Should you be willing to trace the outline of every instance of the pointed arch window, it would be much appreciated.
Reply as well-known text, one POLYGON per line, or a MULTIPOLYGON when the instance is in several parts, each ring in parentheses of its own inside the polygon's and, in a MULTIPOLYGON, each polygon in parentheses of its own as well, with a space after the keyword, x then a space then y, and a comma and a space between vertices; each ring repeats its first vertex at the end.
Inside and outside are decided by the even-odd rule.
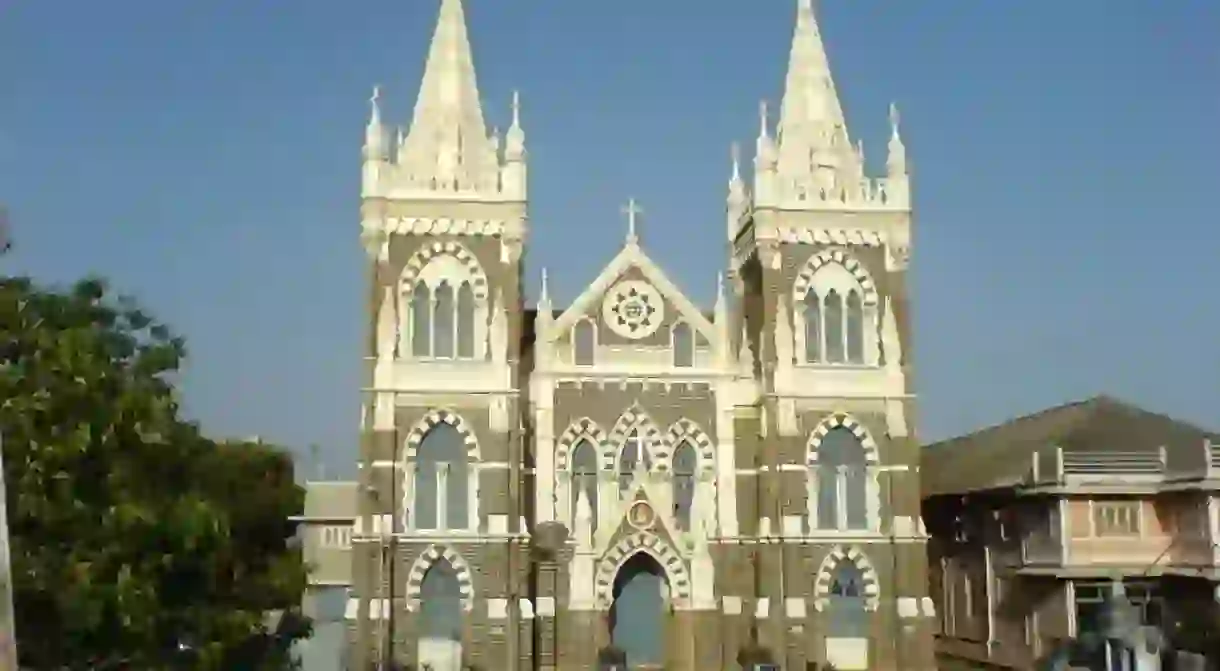
POLYGON ((587 497, 592 513, 592 528, 597 529, 598 513, 598 462, 597 451, 591 442, 582 439, 576 446, 572 453, 572 469, 571 510, 574 521, 578 510, 577 502, 582 494, 587 497))
POLYGON ((441 280, 434 288, 422 281, 417 282, 410 298, 411 310, 411 354, 417 358, 471 359, 476 357, 477 303, 473 289, 468 281, 461 282, 456 288, 447 280, 441 280))
POLYGON ((865 336, 864 329, 864 320, 862 298, 858 291, 852 290, 847 296, 844 319, 844 329, 846 356, 847 362, 853 364, 865 364, 864 345, 865 336))
POLYGON ((695 497, 697 456, 694 448, 688 441, 683 441, 673 453, 673 485, 674 517, 679 530, 688 531, 692 530, 693 506, 695 497))
POLYGON ((456 303, 454 287, 447 281, 442 281, 435 291, 434 298, 433 331, 433 356, 440 358, 454 358, 456 352, 455 347, 456 321, 456 303))
POLYGON ((803 301, 805 336, 805 361, 810 363, 822 361, 822 327, 821 300, 816 291, 810 288, 803 301))
POLYGON ((416 456, 414 479, 414 513, 412 517, 415 529, 424 530, 467 529, 470 525, 469 516, 469 470, 465 438, 454 426, 446 423, 439 423, 426 434, 420 444, 416 456))
POLYGON ((875 365, 878 358, 876 354, 876 334, 869 331, 876 329, 876 312, 866 304, 864 292, 859 280, 839 263, 826 263, 815 272, 800 300, 796 315, 802 327, 797 334, 803 345, 803 362, 813 364, 875 365))
POLYGON ((817 450, 815 471, 817 528, 825 530, 864 530, 868 528, 868 514, 867 457, 864 447, 859 438, 847 428, 840 426, 832 429, 826 434, 817 450))
POLYGON ((827 363, 842 363, 846 362, 845 348, 844 308, 841 294, 835 290, 831 290, 826 296, 823 307, 824 317, 825 345, 825 355, 827 363))
POLYGON ((622 447, 619 459, 619 489, 620 497, 626 495, 634 479, 637 466, 645 472, 651 471, 651 457, 638 431, 632 431, 622 447))
POLYGON ((457 359, 475 359, 475 299, 473 289, 468 282, 463 282, 458 290, 457 301, 456 335, 457 339, 457 359))
POLYGON ((572 334, 574 363, 579 366, 591 366, 595 363, 594 358, 596 343, 595 325, 590 320, 581 320, 574 325, 572 334))
POLYGON ((869 614, 867 608, 865 578, 863 570, 854 563, 846 560, 840 560, 832 571, 831 578, 828 609, 828 635, 832 637, 857 638, 867 638, 869 634, 869 614))
POLYGON ((461 586, 456 569, 442 556, 425 573, 420 588, 420 615, 419 620, 420 638, 427 641, 460 642, 463 625, 463 612, 461 586))
POLYGON ((411 302, 412 328, 412 355, 416 357, 427 357, 431 355, 432 349, 432 302, 430 288, 421 280, 416 285, 412 293, 411 302))
POLYGON ((694 363, 694 335, 690 325, 685 322, 678 322, 672 328, 673 366, 678 367, 692 367, 694 363))

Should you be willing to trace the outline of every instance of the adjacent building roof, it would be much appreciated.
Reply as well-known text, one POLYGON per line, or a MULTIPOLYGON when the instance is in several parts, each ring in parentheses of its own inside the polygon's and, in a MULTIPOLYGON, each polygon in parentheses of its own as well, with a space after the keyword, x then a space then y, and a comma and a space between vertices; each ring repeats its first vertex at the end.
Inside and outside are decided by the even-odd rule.
POLYGON ((1108 396, 1098 396, 1087 400, 1064 404, 972 433, 925 446, 921 458, 921 479, 924 497, 963 493, 1016 486, 1029 470, 1033 453, 1044 447, 1055 446, 1076 452, 1109 451, 1133 452, 1184 449, 1197 449, 1205 441, 1220 442, 1220 433, 1210 432, 1191 424, 1140 408, 1108 396))

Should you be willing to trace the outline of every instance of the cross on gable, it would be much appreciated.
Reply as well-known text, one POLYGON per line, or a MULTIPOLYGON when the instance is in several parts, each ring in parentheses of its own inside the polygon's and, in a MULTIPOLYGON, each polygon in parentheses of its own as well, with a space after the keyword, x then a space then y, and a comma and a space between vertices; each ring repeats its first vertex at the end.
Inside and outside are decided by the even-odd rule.
POLYGON ((638 241, 637 224, 639 215, 644 213, 634 198, 629 198, 628 202, 622 209, 623 214, 627 216, 628 230, 627 237, 629 242, 633 243, 638 241))

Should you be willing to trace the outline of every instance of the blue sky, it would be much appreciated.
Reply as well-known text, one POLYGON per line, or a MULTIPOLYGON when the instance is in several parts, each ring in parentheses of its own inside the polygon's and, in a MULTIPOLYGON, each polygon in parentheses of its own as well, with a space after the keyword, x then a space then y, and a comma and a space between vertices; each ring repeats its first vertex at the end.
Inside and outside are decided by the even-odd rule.
MULTIPOLYGON (((1220 4, 1210 0, 822 1, 822 25, 853 134, 863 138, 874 167, 882 164, 888 102, 898 101, 916 174, 917 224, 913 273, 922 435, 932 440, 1039 407, 1104 391, 1210 426, 1220 425, 1220 234, 1213 204, 1220 182, 1220 4)), ((0 197, 12 210, 19 245, 5 269, 63 283, 90 271, 108 276, 188 337, 192 354, 186 381, 188 411, 217 434, 257 434, 298 447, 321 444, 332 472, 349 472, 355 442, 364 270, 358 235, 359 151, 371 85, 383 84, 388 116, 405 124, 415 95, 437 6, 437 0, 110 2, 0 0, 0 197)), ((511 90, 521 89, 531 165, 531 289, 544 263, 560 300, 571 300, 616 251, 624 232, 620 205, 634 195, 646 210, 641 232, 648 249, 696 300, 709 305, 724 256, 723 213, 729 142, 755 138, 758 100, 780 95, 796 0, 621 0, 617 3, 466 0, 485 109, 491 122, 505 126, 511 90)))

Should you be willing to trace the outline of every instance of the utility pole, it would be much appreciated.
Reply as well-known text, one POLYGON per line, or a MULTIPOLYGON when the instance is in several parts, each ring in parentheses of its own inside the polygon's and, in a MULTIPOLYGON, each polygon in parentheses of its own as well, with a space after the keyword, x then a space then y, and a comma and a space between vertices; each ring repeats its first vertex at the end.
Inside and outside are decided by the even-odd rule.
MULTIPOLYGON (((9 527, 7 517, 7 489, 3 463, 3 432, 0 426, 0 671, 18 671, 17 643, 15 632, 15 617, 13 601, 13 585, 10 556, 9 535, 9 527)), ((7 210, 0 205, 0 254, 6 253, 12 247, 7 210)))

